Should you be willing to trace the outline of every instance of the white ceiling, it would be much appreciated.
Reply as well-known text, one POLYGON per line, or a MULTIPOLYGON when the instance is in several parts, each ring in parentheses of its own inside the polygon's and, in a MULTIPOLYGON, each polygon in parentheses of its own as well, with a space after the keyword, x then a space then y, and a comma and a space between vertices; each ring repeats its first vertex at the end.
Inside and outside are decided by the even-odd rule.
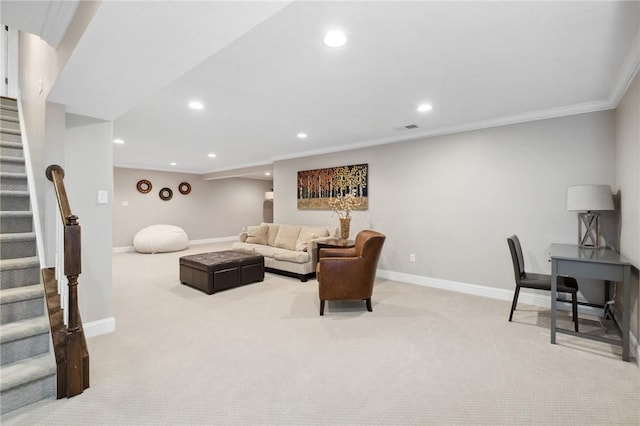
POLYGON ((114 147, 114 166, 180 171, 205 174, 243 168, 264 165, 266 170, 274 160, 407 140, 432 135, 583 112, 614 108, 640 62, 640 2, 385 2, 373 1, 351 2, 176 2, 103 2, 52 91, 49 100, 67 105, 66 111, 114 121, 114 135, 127 141, 114 147), (328 48, 321 42, 325 32, 332 28, 342 28, 350 39, 343 48, 328 48), (205 104, 203 111, 188 110, 187 103, 194 98, 205 104), (434 109, 426 114, 415 111, 420 102, 430 102, 434 109), (400 131, 396 128, 415 123, 418 129, 400 131), (295 137, 300 131, 310 135, 305 141, 295 137), (213 159, 206 157, 212 151, 218 156, 213 159))

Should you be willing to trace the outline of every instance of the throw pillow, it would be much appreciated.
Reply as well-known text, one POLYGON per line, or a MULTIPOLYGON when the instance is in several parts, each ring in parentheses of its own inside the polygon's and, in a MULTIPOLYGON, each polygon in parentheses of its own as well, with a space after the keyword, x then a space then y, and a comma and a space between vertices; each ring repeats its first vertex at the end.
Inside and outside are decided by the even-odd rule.
POLYGON ((247 226, 247 237, 246 242, 249 243, 265 245, 267 244, 267 232, 268 228, 262 224, 258 226, 247 226))
POLYGON ((268 245, 271 246, 275 246, 275 240, 278 232, 279 226, 278 224, 268 223, 263 223, 260 225, 267 226, 268 229, 267 234, 268 245))
POLYGON ((296 251, 307 251, 308 245, 310 240, 316 239, 321 237, 325 237, 329 236, 329 231, 325 229, 312 228, 308 228, 304 227, 301 231, 297 240, 295 248, 296 251))
POLYGON ((301 227, 297 226, 281 225, 279 228, 275 241, 275 247, 281 248, 289 250, 295 250, 297 240, 300 233, 301 227))

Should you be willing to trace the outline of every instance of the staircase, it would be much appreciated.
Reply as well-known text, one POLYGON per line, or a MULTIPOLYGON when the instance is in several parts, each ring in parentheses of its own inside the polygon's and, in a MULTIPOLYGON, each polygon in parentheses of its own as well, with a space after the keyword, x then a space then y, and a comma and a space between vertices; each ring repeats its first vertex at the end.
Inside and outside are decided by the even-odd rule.
POLYGON ((50 349, 51 343, 49 320, 45 312, 44 287, 41 281, 40 263, 37 256, 36 243, 22 142, 17 104, 15 100, 2 97, 0 103, 0 326, 0 415, 43 399, 56 397, 56 362, 50 349))

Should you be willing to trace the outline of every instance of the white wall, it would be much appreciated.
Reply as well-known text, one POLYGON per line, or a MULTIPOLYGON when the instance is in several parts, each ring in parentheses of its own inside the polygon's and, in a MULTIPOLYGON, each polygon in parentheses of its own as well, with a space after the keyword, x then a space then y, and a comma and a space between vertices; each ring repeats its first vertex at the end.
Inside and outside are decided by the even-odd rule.
POLYGON ((111 292, 111 205, 97 207, 95 195, 96 188, 105 189, 112 193, 112 135, 111 124, 84 118, 71 119, 71 127, 67 129, 63 105, 48 103, 46 99, 62 67, 97 7, 96 3, 87 8, 57 51, 36 36, 20 33, 20 92, 35 178, 36 194, 40 208, 40 222, 44 228, 46 266, 53 266, 55 231, 55 222, 59 217, 51 183, 45 177, 46 166, 55 163, 61 165, 66 171, 65 181, 73 212, 79 216, 83 232, 82 241, 82 273, 79 279, 79 305, 85 329, 89 335, 110 331, 114 326, 111 292), (94 328, 91 323, 100 324, 94 328))
MULTIPOLYGON (((566 189, 569 185, 588 183, 615 184, 615 149, 612 111, 607 111, 532 122, 331 154, 276 162, 274 166, 275 222, 337 225, 338 220, 328 211, 303 211, 296 208, 296 172, 302 170, 363 163, 369 163, 369 211, 354 213, 351 235, 364 228, 376 229, 386 234, 387 239, 379 267, 390 271, 513 290, 513 274, 505 237, 517 233, 522 240, 527 270, 550 273, 547 250, 550 243, 577 243, 577 214, 565 210, 566 189), (409 253, 416 254, 417 263, 409 262, 409 253)), ((583 291, 601 299, 602 288, 590 289, 585 287, 583 291)))
MULTIPOLYGON (((621 232, 620 252, 637 267, 640 268, 640 76, 637 75, 615 111, 616 161, 616 184, 615 189, 620 192, 621 232)), ((640 336, 640 313, 638 268, 632 272, 631 296, 632 320, 631 329, 635 336, 640 336)))
POLYGON ((112 321, 109 328, 113 330, 112 269, 112 196, 113 192, 112 123, 67 113, 67 129, 65 143, 65 183, 72 213, 78 216, 82 232, 82 273, 79 278, 79 304, 83 322, 88 323, 104 321, 112 321), (109 196, 109 204, 97 204, 97 194, 99 190, 107 191, 109 196))
POLYGON ((114 168, 114 203, 113 212, 114 222, 113 239, 115 247, 131 246, 136 232, 145 227, 156 224, 170 224, 183 228, 191 241, 206 239, 237 236, 244 226, 259 224, 263 219, 263 209, 264 193, 272 188, 272 181, 238 178, 232 178, 216 180, 204 180, 198 175, 123 168, 114 168), (152 182, 152 191, 144 195, 136 190, 136 183, 143 178, 152 182), (168 201, 160 200, 158 193, 164 186, 173 190, 173 198, 168 201), (178 185, 182 182, 188 182, 192 188, 191 194, 184 195, 179 192, 178 185))
MULTIPOLYGON (((40 207, 39 217, 41 228, 45 225, 45 191, 49 183, 44 174, 47 164, 45 157, 45 149, 47 125, 53 125, 51 121, 47 124, 47 110, 46 99, 57 76, 57 64, 56 51, 39 38, 30 34, 20 33, 20 54, 19 58, 20 80, 20 94, 23 110, 24 121, 27 131, 27 136, 34 175, 34 181, 38 206, 40 207)), ((60 116, 57 128, 52 127, 52 131, 60 133, 60 129, 64 127, 64 117, 60 116)), ((46 229, 40 229, 46 235, 46 229)))

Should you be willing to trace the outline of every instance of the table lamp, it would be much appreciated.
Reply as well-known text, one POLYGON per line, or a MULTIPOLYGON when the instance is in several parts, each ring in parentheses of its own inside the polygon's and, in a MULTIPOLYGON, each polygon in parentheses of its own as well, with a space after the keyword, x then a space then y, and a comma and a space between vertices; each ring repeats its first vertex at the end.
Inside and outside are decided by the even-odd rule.
POLYGON ((567 211, 581 211, 578 215, 579 221, 579 229, 578 240, 580 248, 600 248, 600 240, 599 215, 593 211, 614 210, 612 193, 609 185, 577 185, 568 187, 567 194, 567 211))

